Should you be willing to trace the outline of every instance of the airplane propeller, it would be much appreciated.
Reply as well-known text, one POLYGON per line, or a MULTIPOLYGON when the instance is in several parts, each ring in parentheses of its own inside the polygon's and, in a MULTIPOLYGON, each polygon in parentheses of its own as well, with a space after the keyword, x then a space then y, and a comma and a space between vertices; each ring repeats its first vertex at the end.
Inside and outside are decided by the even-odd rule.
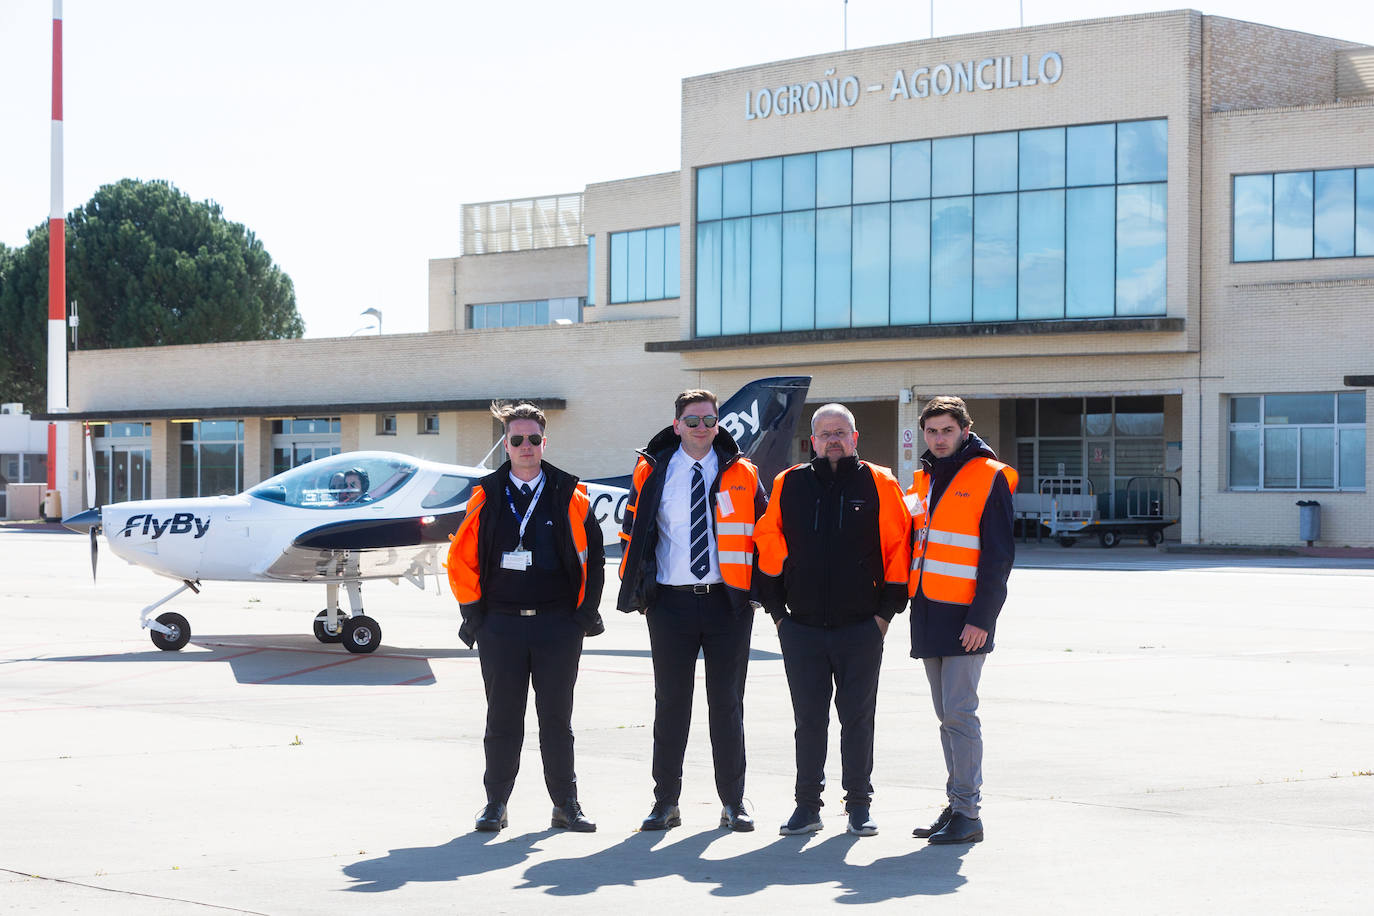
POLYGON ((89 509, 63 520, 63 525, 71 530, 79 532, 85 531, 89 533, 91 556, 92 575, 94 582, 96 575, 98 552, 98 536, 102 530, 101 517, 101 510, 97 508, 89 509))

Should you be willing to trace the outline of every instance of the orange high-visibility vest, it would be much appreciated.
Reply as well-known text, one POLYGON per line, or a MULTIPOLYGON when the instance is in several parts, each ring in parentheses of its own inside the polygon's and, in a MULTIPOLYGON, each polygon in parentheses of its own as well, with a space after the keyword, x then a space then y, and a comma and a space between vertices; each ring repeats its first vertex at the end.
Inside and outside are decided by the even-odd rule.
MULTIPOLYGON (((485 489, 478 485, 473 491, 467 505, 464 519, 452 540, 448 556, 447 568, 451 589, 461 605, 478 603, 482 596, 480 561, 478 554, 478 536, 481 510, 486 502, 485 489)), ((574 545, 581 565, 581 577, 577 602, 579 608, 585 597, 588 549, 585 522, 590 509, 590 502, 585 485, 579 482, 569 502, 568 515, 574 545)))
POLYGON ((923 470, 916 474, 912 487, 907 491, 916 542, 913 552, 908 594, 914 597, 919 587, 930 600, 966 606, 973 603, 981 548, 980 525, 983 512, 998 474, 1005 474, 1011 492, 1016 489, 1018 478, 1016 470, 1001 462, 979 456, 971 459, 960 468, 943 493, 932 516, 927 508, 931 476, 923 470))
MULTIPOLYGON (((749 593, 754 560, 755 496, 758 486, 758 469, 746 459, 740 458, 733 462, 718 476, 712 521, 715 532, 719 569, 726 586, 749 593), (724 512, 719 493, 728 493, 729 513, 724 512)), ((654 465, 641 456, 636 465, 633 477, 633 493, 641 494, 646 481, 654 469, 654 465)), ((627 516, 637 517, 638 501, 627 508, 627 516)), ((623 578, 629 549, 622 553, 620 571, 623 578)), ((631 537, 622 531, 620 537, 627 544, 631 537)))

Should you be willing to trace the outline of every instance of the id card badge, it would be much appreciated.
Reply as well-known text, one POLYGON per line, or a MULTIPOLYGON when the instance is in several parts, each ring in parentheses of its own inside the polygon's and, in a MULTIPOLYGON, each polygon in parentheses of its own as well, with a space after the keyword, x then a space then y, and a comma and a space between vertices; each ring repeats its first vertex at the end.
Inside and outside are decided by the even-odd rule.
POLYGON ((532 565, 532 552, 528 550, 516 550, 503 553, 501 564, 503 569, 518 571, 524 571, 532 565))
POLYGON ((721 516, 729 516, 734 514, 732 500, 728 491, 722 489, 717 495, 716 503, 720 511, 721 516))

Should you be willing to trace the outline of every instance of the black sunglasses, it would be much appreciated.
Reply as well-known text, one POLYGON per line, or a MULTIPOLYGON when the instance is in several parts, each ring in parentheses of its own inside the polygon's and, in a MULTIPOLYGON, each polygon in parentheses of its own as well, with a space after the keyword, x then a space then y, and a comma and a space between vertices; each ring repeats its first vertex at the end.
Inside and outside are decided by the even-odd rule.
POLYGON ((518 447, 522 445, 527 437, 531 446, 538 447, 543 443, 544 437, 539 434, 531 434, 527 436, 520 434, 515 434, 508 437, 508 441, 512 447, 518 447))
POLYGON ((702 416, 692 415, 685 415, 679 419, 683 424, 689 428, 696 428, 700 425, 704 424, 707 428, 711 428, 715 426, 717 422, 717 417, 713 415, 706 415, 702 416))

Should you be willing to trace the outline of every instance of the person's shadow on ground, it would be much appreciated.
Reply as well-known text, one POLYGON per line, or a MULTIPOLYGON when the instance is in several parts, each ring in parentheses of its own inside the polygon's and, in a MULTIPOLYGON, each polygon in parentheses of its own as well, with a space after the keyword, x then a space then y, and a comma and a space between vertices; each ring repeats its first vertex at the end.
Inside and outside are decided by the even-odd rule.
POLYGON ((470 832, 439 846, 392 849, 385 856, 352 863, 343 869, 343 873, 354 880, 347 891, 373 893, 396 890, 412 882, 434 882, 453 881, 465 876, 500 870, 518 865, 540 850, 538 841, 548 836, 551 832, 537 832, 498 839, 498 834, 470 832))
POLYGON ((744 897, 774 886, 837 885, 836 903, 865 904, 912 897, 954 893, 968 880, 958 873, 968 846, 938 847, 923 845, 907 853, 860 865, 846 863, 845 856, 860 838, 842 833, 817 842, 797 837, 780 837, 765 847, 728 855, 729 835, 720 830, 705 830, 671 843, 671 835, 636 833, 614 846, 586 856, 539 862, 527 868, 521 889, 539 889, 556 896, 585 896, 608 886, 627 886, 673 875, 694 883, 715 885, 709 892, 717 897, 744 897), (714 856, 706 857, 706 849, 719 841, 714 856))

